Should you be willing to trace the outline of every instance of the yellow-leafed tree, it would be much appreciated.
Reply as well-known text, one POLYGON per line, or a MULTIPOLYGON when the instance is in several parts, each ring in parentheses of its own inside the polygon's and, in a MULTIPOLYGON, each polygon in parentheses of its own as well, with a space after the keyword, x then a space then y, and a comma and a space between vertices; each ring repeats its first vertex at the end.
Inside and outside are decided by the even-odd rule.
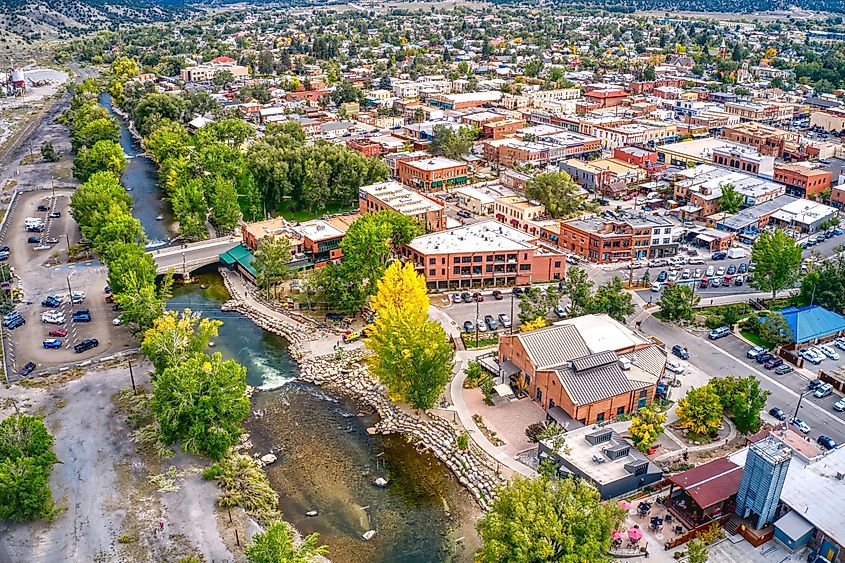
POLYGON ((378 290, 370 301, 375 314, 375 322, 367 328, 367 345, 372 353, 369 357, 370 372, 391 390, 392 394, 407 401, 416 408, 430 408, 436 401, 450 377, 453 363, 454 351, 442 327, 427 317, 429 302, 423 277, 415 272, 413 265, 395 261, 388 267, 378 285, 378 290))
POLYGON ((538 317, 531 321, 522 324, 520 328, 520 332, 527 332, 541 328, 543 328, 548 325, 544 317, 538 317))
POLYGON ((679 400, 676 412, 679 418, 680 426, 695 434, 705 436, 717 431, 722 424, 723 408, 719 396, 709 384, 701 387, 690 389, 685 397, 679 400))
POLYGON ((663 426, 667 418, 665 414, 657 412, 651 405, 640 409, 633 415, 631 424, 629 430, 632 440, 637 448, 642 451, 648 450, 655 442, 659 436, 663 431, 663 426))

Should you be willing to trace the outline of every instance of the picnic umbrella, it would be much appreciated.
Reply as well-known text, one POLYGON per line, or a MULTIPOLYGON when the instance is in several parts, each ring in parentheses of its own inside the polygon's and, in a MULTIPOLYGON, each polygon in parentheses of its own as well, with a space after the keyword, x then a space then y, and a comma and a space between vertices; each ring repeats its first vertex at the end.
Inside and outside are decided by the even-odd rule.
POLYGON ((625 500, 620 500, 618 503, 619 506, 625 510, 628 510, 632 508, 632 504, 629 502, 625 500))
POLYGON ((623 537, 623 533, 619 530, 614 530, 612 534, 612 540, 614 541, 621 540, 623 537))
POLYGON ((641 529, 637 528, 632 528, 627 531, 628 535, 628 536, 631 540, 638 541, 643 538, 643 533, 641 529))

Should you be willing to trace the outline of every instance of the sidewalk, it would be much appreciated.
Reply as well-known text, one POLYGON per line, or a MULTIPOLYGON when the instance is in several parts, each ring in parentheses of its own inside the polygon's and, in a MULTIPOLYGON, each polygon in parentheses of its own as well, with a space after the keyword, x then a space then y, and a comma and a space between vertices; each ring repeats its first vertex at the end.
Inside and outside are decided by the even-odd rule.
POLYGON ((459 352, 456 356, 455 370, 449 388, 449 398, 454 406, 462 425, 475 443, 490 457, 505 466, 506 470, 501 473, 507 478, 517 474, 527 477, 533 477, 537 475, 535 471, 514 459, 499 448, 493 445, 478 428, 464 400, 463 393, 463 384, 465 377, 464 369, 469 361, 476 357, 481 352, 459 352))

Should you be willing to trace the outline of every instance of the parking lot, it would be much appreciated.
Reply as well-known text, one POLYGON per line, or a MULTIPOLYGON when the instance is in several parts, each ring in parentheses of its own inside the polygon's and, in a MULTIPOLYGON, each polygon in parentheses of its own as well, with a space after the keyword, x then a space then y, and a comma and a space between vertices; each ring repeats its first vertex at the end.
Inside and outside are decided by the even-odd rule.
POLYGON ((16 376, 28 361, 35 362, 36 370, 73 363, 94 357, 124 350, 135 345, 127 327, 113 325, 113 321, 118 314, 105 299, 104 288, 107 284, 107 269, 98 261, 93 259, 67 263, 67 250, 79 241, 80 235, 76 224, 69 212, 71 190, 58 189, 21 193, 11 209, 0 242, 10 247, 9 265, 13 270, 13 288, 21 294, 14 308, 26 322, 13 330, 3 329, 4 342, 10 376, 16 376), (45 339, 52 338, 48 333, 55 329, 64 329, 68 335, 59 338, 62 347, 48 350, 43 344, 45 339), (27 217, 43 219, 44 232, 26 232, 25 225, 27 217), (57 324, 42 322, 42 314, 47 311, 59 311, 64 314, 64 322, 57 324), (75 353, 73 346, 89 338, 97 339, 100 345, 81 353, 75 353), (91 315, 91 322, 75 322, 72 317, 73 312, 87 308, 91 315), (48 308, 41 305, 49 294, 61 299, 60 307, 48 308), (80 304, 71 304, 70 292, 84 292, 86 297, 80 304), (39 242, 28 242, 30 237, 37 237, 39 242), (46 210, 39 211, 38 206, 46 206, 46 210))

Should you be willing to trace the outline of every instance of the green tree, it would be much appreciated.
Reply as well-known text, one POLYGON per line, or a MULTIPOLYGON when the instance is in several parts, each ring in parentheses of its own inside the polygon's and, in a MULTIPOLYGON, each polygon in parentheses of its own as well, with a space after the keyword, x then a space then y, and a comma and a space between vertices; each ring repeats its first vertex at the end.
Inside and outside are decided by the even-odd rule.
POLYGON ((723 408, 719 397, 711 386, 706 385, 701 387, 690 389, 684 398, 679 400, 676 412, 679 418, 679 424, 693 433, 702 436, 710 435, 718 430, 722 423, 723 408))
POLYGON ((389 388, 392 394, 406 400, 415 408, 427 409, 432 407, 450 379, 454 356, 453 348, 440 324, 428 319, 428 301, 424 277, 416 273, 413 264, 395 261, 387 269, 383 277, 378 282, 378 291, 373 297, 371 305, 375 314, 375 322, 367 327, 367 346, 372 353, 368 358, 371 373, 389 388))
POLYGON ((259 288, 267 291, 274 285, 291 277, 293 273, 290 267, 291 255, 291 248, 290 241, 285 234, 273 237, 265 237, 259 241, 252 264, 256 272, 256 281, 259 288))
POLYGON ((55 440, 49 433, 41 418, 25 415, 13 415, 0 422, 0 519, 21 522, 44 518, 52 518, 55 509, 49 484, 49 477, 53 466, 58 460, 52 449, 55 440))
POLYGON ((782 290, 791 287, 800 276, 800 268, 803 258, 801 248, 792 237, 780 230, 775 230, 771 232, 762 232, 752 248, 752 258, 755 266, 755 270, 752 284, 762 291, 771 291, 773 299, 777 297, 777 293, 782 290))
POLYGON ((457 160, 471 152, 474 132, 466 127, 462 127, 456 132, 450 126, 439 124, 434 126, 431 142, 429 146, 429 152, 434 155, 441 156, 457 160))
POLYGON ((759 331, 761 338, 775 345, 783 345, 792 342, 794 338, 792 331, 783 314, 776 312, 771 312, 761 324, 759 331))
POLYGON ((51 141, 48 140, 43 142, 40 148, 40 152, 43 159, 48 162, 56 162, 60 160, 61 156, 54 146, 51 141))
POLYGON ((721 187, 722 194, 719 200, 719 209, 727 213, 734 214, 741 210, 745 202, 744 198, 736 189, 732 184, 727 184, 721 187))
POLYGON ((583 198, 580 194, 580 188, 567 172, 545 172, 536 175, 526 186, 526 196, 531 199, 535 199, 544 205, 548 213, 554 218, 569 217, 577 213, 581 206, 583 198))
POLYGON ((603 503, 597 490, 586 481, 578 479, 556 479, 542 476, 534 479, 516 478, 500 490, 489 511, 476 525, 483 544, 476 554, 476 561, 483 563, 517 562, 528 563, 589 561, 596 563, 612 560, 608 554, 611 544, 611 533, 623 522, 624 512, 614 503, 603 503))
POLYGON ((174 214, 179 222, 180 233, 188 239, 197 240, 207 238, 208 234, 206 223, 208 209, 204 193, 203 181, 197 177, 180 184, 171 194, 171 202, 174 214))
POLYGON ((102 140, 97 142, 90 148, 84 147, 78 151, 73 164, 73 175, 82 182, 86 181, 92 174, 102 171, 107 171, 119 176, 123 173, 126 166, 126 158, 120 145, 112 141, 102 140))
POLYGON ((606 314, 620 322, 625 322, 625 318, 633 313, 635 309, 632 299, 632 295, 624 289, 621 279, 617 275, 614 278, 598 288, 591 302, 590 309, 590 313, 601 313, 606 314))
POLYGON ((236 188, 232 181, 217 176, 209 182, 207 190, 207 199, 211 208, 211 221, 221 232, 231 232, 238 225, 241 213, 236 188))
POLYGON ((219 459, 236 443, 242 432, 241 423, 249 413, 250 403, 246 391, 246 368, 232 360, 224 361, 218 352, 211 356, 196 352, 185 360, 164 369, 153 381, 153 397, 151 405, 159 426, 160 435, 165 445, 180 441, 184 451, 190 453, 203 453, 214 459, 219 459))
POLYGON ((592 301, 592 290, 593 282, 589 280, 586 270, 574 266, 566 270, 565 283, 566 291, 570 300, 570 315, 574 317, 585 315, 591 309, 592 301))
POLYGON ((110 141, 114 143, 118 143, 120 130, 119 125, 115 119, 110 117, 105 117, 81 124, 74 124, 72 143, 72 150, 77 151, 83 147, 93 147, 96 142, 102 140, 110 141))
POLYGON ((541 318, 545 319, 559 302, 561 294, 557 287, 550 286, 544 291, 537 287, 533 287, 528 290, 519 297, 520 306, 519 319, 524 324, 535 320, 541 318))
POLYGON ((144 285, 154 285, 157 269, 154 261, 151 255, 145 252, 143 248, 133 243, 122 243, 113 245, 105 251, 105 259, 108 266, 108 278, 110 287, 116 296, 125 293, 128 287, 138 287, 144 285))
POLYGON ((150 361, 156 369, 156 373, 160 373, 169 367, 185 362, 189 358, 204 351, 212 338, 217 336, 222 321, 203 318, 187 309, 182 312, 168 311, 156 319, 152 327, 145 332, 141 344, 141 350, 150 361))
POLYGON ((319 534, 313 533, 305 537, 297 547, 295 540, 295 532, 290 525, 282 521, 278 521, 271 524, 265 532, 255 534, 252 539, 252 544, 245 548, 245 552, 248 563, 310 563, 318 556, 324 556, 328 554, 328 547, 324 545, 318 547, 319 534))
POLYGON ((693 319, 695 307, 700 301, 700 296, 694 293, 692 286, 688 284, 672 284, 665 287, 658 304, 660 306, 662 318, 669 321, 689 321, 693 319))
POLYGON ((814 269, 805 275, 801 283, 800 298, 802 302, 820 305, 832 311, 841 312, 845 309, 845 258, 840 256, 832 260, 826 260, 820 269, 814 269))
POLYGON ((234 74, 228 70, 217 70, 212 77, 212 84, 220 88, 225 88, 232 84, 235 80, 234 74))
POLYGON ((344 103, 353 102, 363 102, 364 97, 362 91, 357 87, 347 82, 342 82, 336 86, 330 97, 332 101, 338 106, 344 103))
POLYGON ((688 558, 687 559, 688 563, 707 563, 709 554, 708 556, 707 544, 699 538, 695 538, 687 543, 688 558))
POLYGON ((166 301, 171 297, 172 275, 167 274, 158 289, 154 284, 145 283, 134 275, 130 275, 124 279, 124 287, 123 292, 115 295, 115 301, 119 304, 121 309, 120 318, 124 324, 129 325, 134 335, 142 334, 154 326, 154 321, 164 314, 166 301))
POLYGON ((656 77, 655 69, 654 65, 649 65, 644 68, 643 73, 643 79, 647 81, 654 81, 656 77))
POLYGON ((133 115, 134 122, 141 135, 145 138, 164 120, 182 123, 188 115, 188 105, 185 99, 177 95, 161 93, 151 93, 143 95, 134 110, 133 115))
POLYGON ((119 56, 112 63, 110 69, 113 75, 118 79, 123 80, 137 76, 140 71, 138 63, 126 56, 119 56))
POLYGON ((658 437, 662 434, 667 417, 665 413, 661 413, 656 411, 653 406, 647 406, 640 409, 633 415, 629 431, 633 442, 640 451, 647 451, 656 441, 658 437))
POLYGON ((544 68, 544 64, 541 59, 537 58, 538 59, 533 59, 524 65, 524 73, 525 75, 533 78, 537 77, 544 68))
POLYGON ((712 379, 709 384, 720 398, 723 409, 730 412, 730 416, 739 431, 746 434, 758 431, 761 424, 760 414, 765 405, 770 392, 760 388, 759 380, 752 376, 744 378, 729 377, 712 379))

